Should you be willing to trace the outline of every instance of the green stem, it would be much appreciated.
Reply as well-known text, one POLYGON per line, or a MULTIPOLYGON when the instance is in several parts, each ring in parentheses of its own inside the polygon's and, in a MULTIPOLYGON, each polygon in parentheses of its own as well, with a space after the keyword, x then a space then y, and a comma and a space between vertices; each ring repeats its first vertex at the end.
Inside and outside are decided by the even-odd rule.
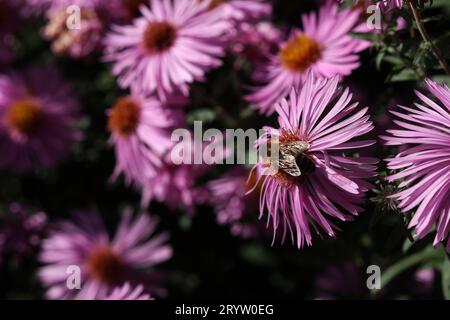
POLYGON ((408 1, 409 5, 411 9, 416 23, 419 31, 423 39, 430 47, 430 49, 436 59, 447 74, 450 74, 450 68, 446 61, 445 60, 440 50, 432 41, 421 19, 421 15, 418 9, 413 1, 408 1))
POLYGON ((383 272, 381 279, 381 287, 383 288, 394 278, 405 270, 410 268, 428 258, 435 256, 438 252, 432 247, 428 247, 420 252, 414 254, 400 261, 393 265, 383 272))

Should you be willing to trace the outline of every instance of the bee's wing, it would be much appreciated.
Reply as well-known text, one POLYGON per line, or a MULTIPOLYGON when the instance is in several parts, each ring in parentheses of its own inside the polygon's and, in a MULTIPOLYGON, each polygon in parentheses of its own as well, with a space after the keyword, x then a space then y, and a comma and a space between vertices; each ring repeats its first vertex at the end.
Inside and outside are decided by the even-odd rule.
POLYGON ((297 164, 296 165, 295 157, 289 154, 288 155, 284 155, 280 160, 279 165, 281 169, 292 176, 297 177, 301 176, 301 171, 297 164))
POLYGON ((308 150, 310 146, 308 142, 300 141, 295 141, 292 146, 296 153, 300 153, 304 152, 308 150))

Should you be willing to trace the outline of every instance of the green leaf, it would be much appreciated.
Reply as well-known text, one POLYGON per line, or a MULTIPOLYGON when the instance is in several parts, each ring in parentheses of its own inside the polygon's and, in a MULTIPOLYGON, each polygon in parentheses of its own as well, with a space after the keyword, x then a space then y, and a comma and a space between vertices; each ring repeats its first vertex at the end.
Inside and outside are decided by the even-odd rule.
POLYGON ((356 39, 365 40, 373 42, 377 41, 376 40, 376 35, 373 33, 368 33, 366 32, 362 33, 358 33, 354 32, 349 34, 356 39))
POLYGON ((194 121, 201 121, 206 123, 210 123, 216 119, 216 114, 213 110, 205 108, 201 108, 203 109, 198 109, 193 111, 189 113, 187 117, 190 124, 194 123, 194 121))
POLYGON ((413 242, 408 238, 406 238, 404 242, 402 247, 402 251, 403 253, 407 253, 412 246, 413 246, 414 242, 413 242))
POLYGON ((379 53, 376 58, 375 63, 377 70, 380 70, 381 68, 381 64, 384 59, 386 53, 383 51, 379 52, 379 53))
POLYGON ((443 83, 450 87, 450 76, 448 75, 436 75, 432 77, 432 80, 439 83, 443 83))
POLYGON ((185 215, 184 215, 180 217, 178 221, 179 225, 179 226, 182 230, 186 231, 190 230, 190 229, 192 225, 192 220, 189 216, 185 215))
POLYGON ((252 244, 247 244, 241 247, 240 251, 240 255, 241 255, 243 259, 254 265, 262 267, 271 267, 276 266, 276 258, 271 251, 267 249, 267 247, 258 243, 250 243, 252 244))
POLYGON ((403 70, 396 74, 391 77, 390 81, 392 82, 396 82, 409 81, 416 80, 417 76, 415 72, 411 69, 403 69, 403 70))
POLYGON ((390 55, 384 57, 384 61, 385 61, 393 65, 400 66, 401 66, 405 65, 404 61, 403 61, 398 57, 390 55))
POLYGON ((449 15, 450 13, 450 1, 446 0, 433 0, 433 7, 442 6, 446 10, 449 15))
POLYGON ((246 107, 248 108, 244 108, 240 114, 240 117, 244 119, 248 118, 255 115, 255 111, 250 107, 246 107))

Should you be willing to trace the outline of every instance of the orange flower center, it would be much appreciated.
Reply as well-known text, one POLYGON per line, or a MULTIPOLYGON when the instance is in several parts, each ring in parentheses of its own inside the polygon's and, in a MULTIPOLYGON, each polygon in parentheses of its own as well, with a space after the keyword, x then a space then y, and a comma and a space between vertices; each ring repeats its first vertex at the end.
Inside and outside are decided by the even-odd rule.
POLYGON ((17 101, 12 104, 6 114, 6 120, 9 126, 15 130, 25 135, 31 135, 37 131, 40 127, 44 118, 44 112, 36 100, 29 98, 17 101))
POLYGON ((108 122, 108 126, 111 131, 116 133, 122 136, 128 136, 136 131, 139 122, 140 116, 140 108, 138 104, 129 97, 123 97, 119 98, 114 106, 111 110, 108 122))
POLYGON ((92 249, 89 253, 87 259, 87 267, 90 274, 99 281, 109 284, 113 284, 120 280, 120 278, 122 275, 124 267, 120 256, 111 248, 107 246, 100 246, 92 249))
POLYGON ((177 35, 176 28, 172 25, 166 22, 153 22, 149 24, 144 32, 143 40, 143 44, 149 53, 160 53, 170 48, 174 43, 177 35))
POLYGON ((285 68, 291 71, 298 72, 303 72, 309 68, 315 62, 320 59, 322 50, 319 44, 314 40, 305 35, 296 35, 291 39, 287 42, 281 50, 279 54, 282 64, 285 68))
POLYGON ((210 3, 209 8, 210 10, 214 9, 219 6, 225 3, 228 0, 212 0, 210 3))

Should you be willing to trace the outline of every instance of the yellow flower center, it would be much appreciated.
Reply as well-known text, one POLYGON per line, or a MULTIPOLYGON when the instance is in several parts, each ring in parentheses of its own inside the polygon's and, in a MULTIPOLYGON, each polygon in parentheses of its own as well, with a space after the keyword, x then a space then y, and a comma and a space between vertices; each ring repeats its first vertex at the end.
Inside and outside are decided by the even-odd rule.
POLYGON ((314 40, 305 35, 296 35, 286 43, 279 53, 282 65, 287 69, 291 71, 298 72, 303 72, 309 68, 315 62, 320 59, 322 50, 320 45, 314 40))
POLYGON ((166 22, 153 22, 149 24, 144 32, 143 40, 143 44, 146 49, 149 53, 160 53, 170 48, 174 43, 177 35, 176 28, 172 25, 166 22))
POLYGON ((116 133, 122 136, 128 136, 133 133, 134 133, 138 125, 140 117, 140 108, 138 104, 133 100, 129 97, 122 97, 117 100, 109 115, 108 126, 111 131, 116 133))
POLYGON ((25 135, 31 135, 37 131, 40 127, 42 123, 44 116, 44 112, 36 100, 29 98, 17 101, 12 104, 6 114, 6 121, 9 126, 15 130, 25 135))
POLYGON ((111 248, 107 246, 100 246, 92 249, 89 253, 87 257, 86 263, 88 271, 91 275, 99 281, 109 284, 113 284, 120 280, 121 275, 122 276, 124 269, 123 263, 121 257, 111 248))

